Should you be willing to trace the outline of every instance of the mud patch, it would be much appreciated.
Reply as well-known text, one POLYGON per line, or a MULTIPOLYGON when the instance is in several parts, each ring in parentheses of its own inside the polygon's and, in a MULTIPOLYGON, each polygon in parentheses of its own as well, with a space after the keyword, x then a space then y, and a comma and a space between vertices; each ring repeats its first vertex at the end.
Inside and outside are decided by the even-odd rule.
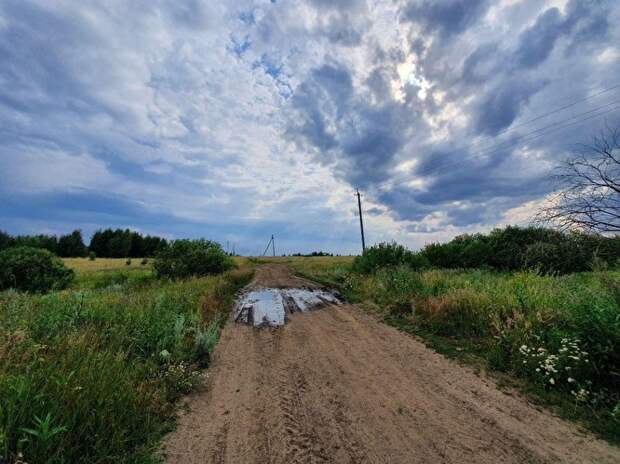
POLYGON ((338 296, 328 290, 313 288, 259 288, 244 292, 239 297, 235 305, 235 312, 234 317, 236 321, 260 327, 265 326, 279 326, 285 324, 288 315, 297 312, 305 312, 333 304, 339 304, 340 300, 338 296))

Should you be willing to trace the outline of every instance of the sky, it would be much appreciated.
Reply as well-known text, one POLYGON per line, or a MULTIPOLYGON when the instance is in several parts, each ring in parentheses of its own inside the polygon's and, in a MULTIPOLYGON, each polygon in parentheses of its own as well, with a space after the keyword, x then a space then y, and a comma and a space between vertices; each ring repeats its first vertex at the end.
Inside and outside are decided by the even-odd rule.
POLYGON ((274 233, 277 254, 319 250, 347 254, 361 250, 355 188, 361 191, 367 244, 395 240, 415 250, 429 243, 509 224, 526 224, 554 190, 548 174, 562 160, 606 126, 620 127, 620 2, 613 0, 259 0, 255 1, 161 0, 0 0, 0 229, 13 234, 65 233, 79 227, 87 238, 100 227, 122 227, 171 238, 206 237, 249 255, 260 254, 274 233))

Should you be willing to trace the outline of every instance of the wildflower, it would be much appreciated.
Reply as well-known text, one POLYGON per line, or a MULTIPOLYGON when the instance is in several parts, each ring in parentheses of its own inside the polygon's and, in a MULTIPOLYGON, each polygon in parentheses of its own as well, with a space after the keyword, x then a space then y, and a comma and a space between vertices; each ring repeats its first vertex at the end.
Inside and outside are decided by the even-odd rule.
POLYGON ((550 384, 554 385, 555 383, 555 382, 554 378, 550 378, 549 381, 550 384))
POLYGON ((170 352, 167 350, 165 349, 160 352, 160 356, 165 359, 168 359, 170 356, 170 352))
POLYGON ((574 379, 570 377, 568 377, 567 381, 569 382, 567 383, 571 383, 575 382, 575 379, 574 379))

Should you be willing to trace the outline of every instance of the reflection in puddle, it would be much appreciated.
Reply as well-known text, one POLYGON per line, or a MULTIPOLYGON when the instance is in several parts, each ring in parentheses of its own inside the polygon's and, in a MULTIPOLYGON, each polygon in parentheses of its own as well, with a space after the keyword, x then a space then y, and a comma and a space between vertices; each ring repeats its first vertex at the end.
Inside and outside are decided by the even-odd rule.
POLYGON ((235 305, 235 320, 257 326, 276 326, 283 325, 286 320, 286 315, 298 311, 302 312, 307 311, 331 304, 339 304, 339 298, 329 291, 318 289, 288 288, 283 289, 273 288, 264 288, 241 294, 235 305))

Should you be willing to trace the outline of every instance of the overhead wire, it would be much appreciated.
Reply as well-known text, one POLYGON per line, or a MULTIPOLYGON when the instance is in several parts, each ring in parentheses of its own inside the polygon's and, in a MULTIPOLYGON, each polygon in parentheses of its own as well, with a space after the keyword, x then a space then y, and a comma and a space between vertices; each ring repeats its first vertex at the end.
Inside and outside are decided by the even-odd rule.
POLYGON ((598 107, 560 121, 555 122, 546 126, 516 137, 485 148, 481 150, 475 151, 466 156, 454 161, 450 161, 421 170, 414 173, 412 178, 408 178, 394 183, 387 183, 381 184, 381 186, 388 184, 392 188, 412 181, 419 177, 431 174, 441 169, 465 165, 466 161, 471 161, 486 155, 490 155, 511 147, 523 142, 528 142, 532 141, 556 131, 564 129, 573 125, 611 113, 620 109, 620 99, 618 99, 598 107))

